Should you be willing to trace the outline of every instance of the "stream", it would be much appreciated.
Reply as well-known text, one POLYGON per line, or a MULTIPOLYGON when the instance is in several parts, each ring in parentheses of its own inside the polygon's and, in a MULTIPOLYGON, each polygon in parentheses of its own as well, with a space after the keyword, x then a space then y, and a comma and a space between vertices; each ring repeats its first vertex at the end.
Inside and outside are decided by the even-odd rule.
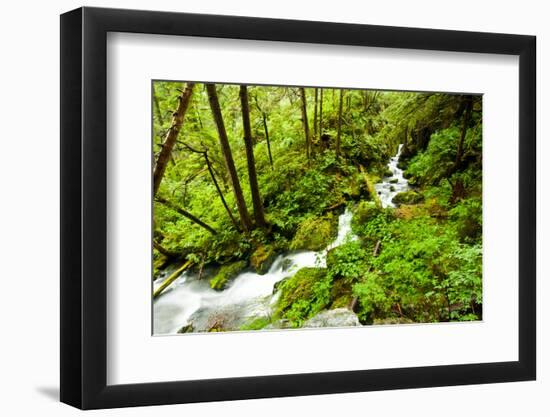
POLYGON ((396 207, 392 200, 398 193, 406 191, 409 189, 408 181, 403 177, 403 170, 397 167, 403 148, 403 144, 400 144, 397 152, 395 156, 391 158, 387 166, 392 173, 392 175, 388 177, 384 177, 380 183, 375 184, 375 189, 378 194, 382 207, 396 207))
MULTIPOLYGON (((265 274, 261 275, 249 269, 243 271, 234 278, 228 288, 222 291, 216 291, 210 288, 209 279, 213 271, 205 271, 201 280, 196 272, 189 271, 185 272, 153 302, 153 324, 154 334, 174 334, 191 322, 195 331, 204 331, 223 318, 224 327, 237 330, 244 324, 256 318, 269 317, 278 296, 274 291, 275 284, 283 279, 291 276, 300 269, 306 267, 326 267, 326 258, 328 251, 348 241, 358 239, 351 231, 352 212, 347 208, 338 218, 338 234, 334 241, 322 251, 295 251, 279 255, 265 274)), ((171 273, 167 272, 153 283, 156 289, 171 273)))
MULTIPOLYGON (((255 319, 271 316, 274 305, 279 295, 274 289, 276 284, 305 267, 326 267, 326 259, 328 251, 348 241, 358 239, 351 231, 352 211, 348 208, 338 217, 338 233, 334 241, 321 251, 293 251, 277 256, 267 273, 261 275, 249 269, 245 269, 232 280, 229 287, 220 292, 210 288, 209 279, 215 274, 215 269, 205 269, 201 280, 195 271, 184 271, 153 303, 153 331, 154 335, 177 334, 180 329, 192 323, 193 331, 206 331, 221 321, 226 330, 238 330, 243 325, 255 319)), ((399 145, 397 153, 388 163, 388 168, 393 172, 391 176, 383 178, 382 182, 374 184, 383 207, 396 207, 391 201, 396 194, 408 190, 408 182, 403 176, 403 170, 397 168, 403 145, 399 145)), ((166 270, 154 283, 155 289, 169 276, 176 266, 166 270)))

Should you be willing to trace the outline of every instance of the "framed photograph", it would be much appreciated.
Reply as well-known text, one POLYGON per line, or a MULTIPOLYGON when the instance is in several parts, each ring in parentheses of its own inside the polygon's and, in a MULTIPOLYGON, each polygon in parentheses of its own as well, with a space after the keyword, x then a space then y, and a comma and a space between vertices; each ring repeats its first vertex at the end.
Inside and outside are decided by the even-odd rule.
POLYGON ((61 15, 61 401, 82 409, 118 407, 533 380, 536 376, 535 37, 530 36, 84 7, 61 15))

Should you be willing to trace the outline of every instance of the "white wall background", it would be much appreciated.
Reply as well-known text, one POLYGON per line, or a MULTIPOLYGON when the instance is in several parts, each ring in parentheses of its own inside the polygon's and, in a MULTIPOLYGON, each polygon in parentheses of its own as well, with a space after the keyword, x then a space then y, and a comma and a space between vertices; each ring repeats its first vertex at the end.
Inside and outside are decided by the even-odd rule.
MULTIPOLYGON (((0 156, 0 173, 2 204, 0 208, 0 254, 3 295, 0 305, 2 340, 0 344, 0 409, 3 415, 31 415, 35 413, 64 416, 76 415, 78 411, 57 402, 58 391, 59 219, 59 14, 82 5, 78 1, 60 0, 54 4, 36 1, 4 2, 0 17, 1 45, 0 131, 3 147, 0 156)), ((550 166, 542 166, 543 157, 550 152, 550 145, 541 139, 550 134, 549 123, 541 116, 549 111, 550 87, 542 73, 549 71, 550 34, 544 2, 534 0, 512 1, 476 1, 444 2, 435 0, 355 2, 351 0, 298 2, 294 0, 263 1, 251 0, 205 0, 190 2, 164 0, 150 1, 143 0, 99 1, 89 0, 85 5, 318 20, 449 29, 533 34, 538 36, 538 230, 538 277, 538 381, 534 382, 276 399, 99 411, 95 415, 168 416, 182 414, 208 416, 271 416, 309 414, 332 416, 352 413, 378 415, 436 416, 543 415, 550 410, 550 368, 548 356, 550 341, 550 311, 544 302, 550 295, 549 268, 544 255, 550 250, 550 221, 540 214, 550 210, 549 192, 550 166)))

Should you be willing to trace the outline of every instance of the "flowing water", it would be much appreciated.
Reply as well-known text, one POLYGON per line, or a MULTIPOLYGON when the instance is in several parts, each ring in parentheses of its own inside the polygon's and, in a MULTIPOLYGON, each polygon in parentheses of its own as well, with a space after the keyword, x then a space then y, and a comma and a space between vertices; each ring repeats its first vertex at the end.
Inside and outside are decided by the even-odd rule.
MULTIPOLYGON (((326 257, 329 250, 357 237, 351 231, 352 212, 347 208, 338 218, 338 234, 335 240, 322 251, 297 251, 279 255, 266 274, 261 275, 249 270, 243 271, 233 280, 228 288, 222 291, 212 290, 209 285, 209 271, 201 280, 195 272, 186 271, 153 302, 153 320, 154 334, 173 334, 191 322, 195 330, 205 330, 220 322, 230 329, 236 329, 253 319, 270 316, 278 295, 274 290, 275 284, 304 267, 326 267, 326 257)), ((169 273, 155 281, 154 286, 158 287, 169 273)))
POLYGON ((392 157, 387 165, 392 174, 391 176, 383 178, 382 182, 375 184, 375 189, 378 194, 382 207, 396 207, 392 200, 398 193, 409 190, 408 181, 403 176, 403 171, 397 166, 402 152, 403 144, 400 144, 396 155, 392 157))

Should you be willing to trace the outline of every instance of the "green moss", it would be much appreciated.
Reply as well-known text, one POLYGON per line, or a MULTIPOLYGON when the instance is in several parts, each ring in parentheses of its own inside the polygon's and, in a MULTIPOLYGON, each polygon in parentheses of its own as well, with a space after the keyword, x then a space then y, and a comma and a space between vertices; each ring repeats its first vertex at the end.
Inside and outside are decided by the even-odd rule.
POLYGON ((405 191, 397 194, 392 200, 393 203, 397 205, 406 204, 417 204, 423 201, 423 196, 419 193, 415 191, 409 190, 411 191, 405 191))
POLYGON ((331 303, 330 309, 343 308, 348 307, 351 303, 353 299, 352 289, 348 282, 344 280, 336 280, 333 285, 331 291, 331 299, 335 300, 331 303))
POLYGON ((337 231, 337 218, 330 213, 326 216, 318 218, 309 218, 300 223, 295 236, 290 245, 290 249, 297 250, 303 249, 306 250, 320 250, 324 248, 336 237, 337 231))
POLYGON ((252 254, 250 258, 250 263, 257 273, 264 274, 268 271, 271 266, 277 255, 275 248, 271 245, 259 245, 256 249, 252 254))
POLYGON ((267 317, 259 317, 253 319, 240 327, 240 330, 246 331, 249 330, 260 330, 264 328, 271 323, 271 318, 267 317))
POLYGON ((247 267, 247 261, 238 261, 230 264, 224 265, 222 266, 215 276, 211 278, 210 283, 211 288, 218 290, 223 290, 227 285, 229 281, 237 276, 243 269, 247 267))
POLYGON ((363 224, 369 221, 375 217, 381 211, 379 207, 373 202, 367 202, 361 201, 356 207, 354 211, 354 215, 352 220, 353 224, 357 224, 358 225, 363 224))
POLYGON ((294 276, 283 281, 278 287, 281 293, 276 306, 275 315, 289 320, 292 327, 297 327, 301 326, 303 322, 323 309, 330 301, 330 293, 331 283, 326 274, 326 270, 322 268, 301 268, 294 276))

